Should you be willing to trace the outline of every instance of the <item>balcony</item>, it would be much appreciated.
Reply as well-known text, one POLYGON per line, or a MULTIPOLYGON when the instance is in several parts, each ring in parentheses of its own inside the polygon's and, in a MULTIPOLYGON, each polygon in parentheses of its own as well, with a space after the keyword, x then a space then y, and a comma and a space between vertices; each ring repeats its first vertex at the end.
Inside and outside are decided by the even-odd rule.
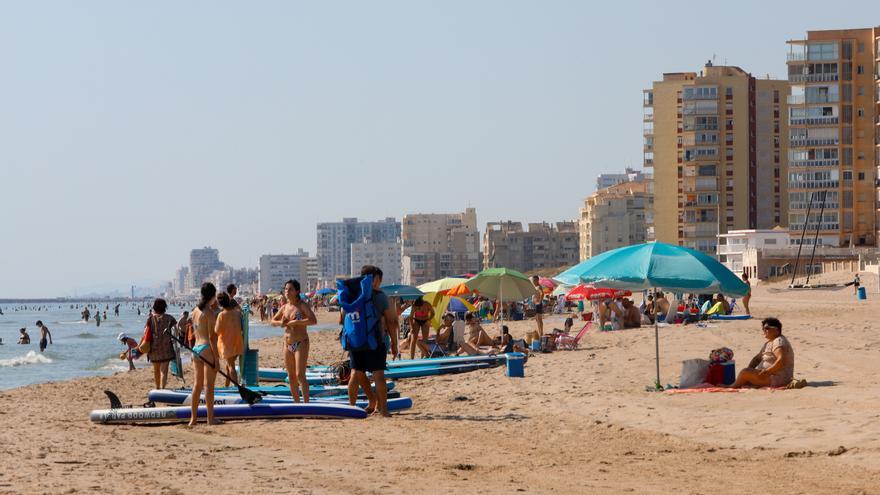
POLYGON ((722 244, 718 246, 718 255, 725 255, 740 254, 744 253, 748 246, 745 244, 722 244))
POLYGON ((787 98, 787 103, 790 105, 800 105, 805 103, 805 95, 788 95, 787 98))
POLYGON ((644 158, 644 167, 653 167, 654 163, 653 164, 653 159, 646 158, 645 160, 644 158))
POLYGON ((839 142, 839 138, 809 138, 805 139, 790 139, 790 147, 806 147, 829 146, 837 146, 839 142))
POLYGON ((789 75, 789 82, 831 82, 838 81, 839 77, 838 73, 823 73, 821 74, 797 74, 789 75))
MULTIPOLYGON (((839 223, 823 223, 819 229, 820 232, 835 232, 839 231, 839 223)), ((794 223, 795 224, 790 224, 789 229, 791 231, 802 231, 804 228, 804 224, 794 223)), ((805 230, 815 232, 819 226, 815 221, 814 223, 808 223, 805 230)))
POLYGON ((643 117, 643 122, 653 122, 653 114, 645 114, 643 117))
POLYGON ((839 118, 836 116, 827 116, 823 117, 795 118, 790 118, 790 125, 794 126, 815 125, 829 125, 827 124, 837 125, 839 122, 839 118))
POLYGON ((788 185, 789 191, 796 189, 805 189, 809 190, 822 189, 838 189, 840 184, 838 180, 827 180, 825 181, 790 181, 788 185))
POLYGON ((643 145, 643 152, 646 153, 650 153, 654 151, 653 145, 651 144, 647 144, 647 143, 643 145))
POLYGON ((807 56, 806 52, 788 52, 786 59, 788 63, 795 62, 802 62, 807 60, 807 56))
POLYGON ((789 167, 835 167, 839 165, 839 159, 813 159, 811 160, 789 160, 789 167))

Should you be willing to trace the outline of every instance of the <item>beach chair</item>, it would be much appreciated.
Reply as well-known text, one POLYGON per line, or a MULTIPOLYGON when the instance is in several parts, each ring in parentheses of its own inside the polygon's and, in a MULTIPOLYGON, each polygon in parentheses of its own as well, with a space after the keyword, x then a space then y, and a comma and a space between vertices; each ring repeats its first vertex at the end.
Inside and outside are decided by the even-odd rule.
POLYGON ((556 339, 556 346, 557 350, 573 350, 579 347, 579 342, 591 326, 593 322, 587 322, 574 338, 571 335, 565 334, 558 335, 556 339))

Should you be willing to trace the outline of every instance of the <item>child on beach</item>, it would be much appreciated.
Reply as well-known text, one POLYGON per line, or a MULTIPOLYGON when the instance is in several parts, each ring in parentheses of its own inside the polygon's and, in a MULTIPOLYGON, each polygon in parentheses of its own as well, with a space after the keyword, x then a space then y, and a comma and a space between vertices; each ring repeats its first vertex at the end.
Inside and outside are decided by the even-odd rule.
POLYGON ((193 331, 195 338, 195 344, 192 348, 195 373, 195 379, 192 390, 190 427, 197 423, 197 416, 201 393, 204 387, 207 410, 207 423, 211 425, 221 423, 214 418, 214 391, 217 369, 219 365, 216 338, 214 331, 216 323, 216 287, 210 283, 204 283, 201 288, 201 298, 197 306, 192 313, 193 331))
POLYGON ((133 364, 133 360, 139 359, 143 355, 138 348, 138 342, 133 338, 124 333, 120 333, 117 338, 122 343, 127 346, 127 350, 123 351, 120 355, 120 359, 129 361, 129 371, 135 370, 135 366, 133 364))
POLYGON ((235 362, 243 352, 243 339, 241 323, 241 315, 229 294, 224 292, 219 294, 217 298, 219 304, 222 309, 216 320, 215 332, 217 336, 217 345, 220 358, 225 365, 227 376, 225 386, 228 387, 230 383, 230 377, 237 382, 238 378, 236 372, 235 362))
POLYGON ((317 320, 310 306, 300 296, 300 283, 296 280, 288 280, 285 284, 284 291, 287 301, 278 311, 271 324, 275 326, 280 326, 284 328, 284 359, 287 370, 290 390, 294 402, 299 402, 300 388, 304 402, 309 403, 309 388, 306 373, 309 350, 309 338, 307 332, 307 327, 316 324, 317 320))

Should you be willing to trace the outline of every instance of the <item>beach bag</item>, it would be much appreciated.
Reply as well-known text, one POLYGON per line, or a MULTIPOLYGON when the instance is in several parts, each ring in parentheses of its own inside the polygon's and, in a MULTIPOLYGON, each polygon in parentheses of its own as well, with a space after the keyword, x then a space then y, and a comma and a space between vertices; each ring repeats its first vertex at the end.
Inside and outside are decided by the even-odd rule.
POLYGON ((344 280, 337 280, 338 302, 345 314, 342 330, 340 334, 340 341, 343 349, 350 352, 369 351, 376 350, 379 345, 379 316, 373 303, 372 283, 373 279, 372 274, 361 277, 344 280))
POLYGON ((136 349, 142 354, 148 354, 151 349, 152 331, 149 319, 144 328, 143 336, 141 340, 136 349))
POLYGON ((682 370, 680 380, 679 388, 689 388, 704 382, 709 370, 709 361, 702 359, 690 359, 682 362, 682 370))

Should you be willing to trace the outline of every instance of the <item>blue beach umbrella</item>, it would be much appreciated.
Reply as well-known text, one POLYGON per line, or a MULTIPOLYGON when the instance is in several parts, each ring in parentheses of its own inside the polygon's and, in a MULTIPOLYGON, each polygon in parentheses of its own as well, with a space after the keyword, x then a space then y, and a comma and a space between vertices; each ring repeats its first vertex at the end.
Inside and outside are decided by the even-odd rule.
POLYGON ((383 286, 380 288, 388 297, 397 297, 403 300, 414 300, 420 297, 424 296, 424 292, 413 286, 395 284, 397 285, 391 285, 383 286))
POLYGON ((327 288, 323 288, 316 291, 316 295, 321 296, 323 296, 329 294, 334 294, 337 292, 336 289, 327 288))
MULTIPOLYGON (((723 293, 738 296, 745 296, 749 290, 748 286, 726 267, 711 257, 690 248, 658 242, 654 242, 615 249, 591 258, 557 275, 554 279, 564 284, 592 283, 602 287, 633 290, 662 289, 672 292, 713 293, 723 293)), ((655 318, 656 387, 660 389, 659 350, 659 329, 655 318)))

